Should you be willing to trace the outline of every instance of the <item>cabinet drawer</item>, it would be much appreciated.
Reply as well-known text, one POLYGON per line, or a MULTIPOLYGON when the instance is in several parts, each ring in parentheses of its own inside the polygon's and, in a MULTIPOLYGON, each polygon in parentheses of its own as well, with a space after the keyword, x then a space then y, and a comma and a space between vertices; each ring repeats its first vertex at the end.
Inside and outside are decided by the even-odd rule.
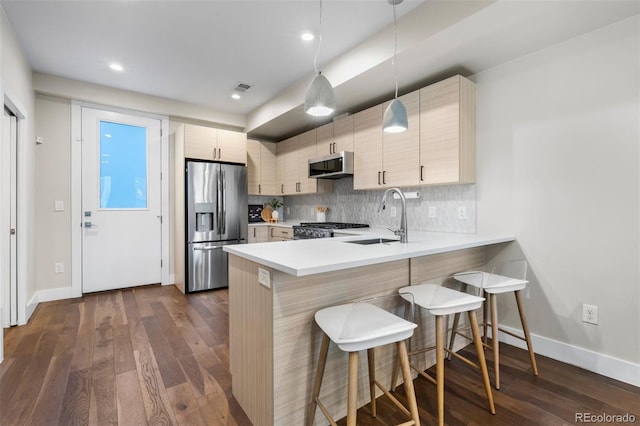
POLYGON ((270 240, 289 240, 293 238, 293 229, 288 227, 284 227, 270 226, 269 236, 270 240))

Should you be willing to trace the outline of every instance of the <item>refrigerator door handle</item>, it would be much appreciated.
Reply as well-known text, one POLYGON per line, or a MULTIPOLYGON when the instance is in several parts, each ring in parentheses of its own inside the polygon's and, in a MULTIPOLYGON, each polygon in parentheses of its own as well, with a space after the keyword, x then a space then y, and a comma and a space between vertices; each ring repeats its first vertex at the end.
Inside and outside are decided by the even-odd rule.
POLYGON ((220 172, 219 174, 218 172, 217 186, 216 199, 217 203, 216 201, 217 227, 217 233, 221 235, 221 221, 222 217, 221 210, 221 205, 222 201, 221 190, 222 185, 220 172))
POLYGON ((222 234, 226 234, 226 174, 224 170, 221 170, 222 188, 222 206, 221 208, 222 216, 220 232, 222 234))
POLYGON ((197 247, 193 247, 193 250, 196 251, 208 251, 217 249, 221 249, 223 246, 219 245, 221 246, 211 246, 197 247))

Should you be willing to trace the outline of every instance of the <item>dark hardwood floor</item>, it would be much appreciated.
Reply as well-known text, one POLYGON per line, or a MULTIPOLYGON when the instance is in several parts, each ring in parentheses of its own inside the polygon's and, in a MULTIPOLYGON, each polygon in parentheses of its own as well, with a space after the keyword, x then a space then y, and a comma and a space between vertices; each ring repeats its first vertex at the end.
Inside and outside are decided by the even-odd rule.
MULTIPOLYGON (((0 425, 175 425, 247 425, 251 424, 231 392, 231 377, 229 371, 227 290, 220 290, 184 296, 173 287, 150 286, 88 295, 81 298, 40 304, 28 325, 5 330, 5 361, 0 366, 0 425)), ((637 388, 538 355, 539 377, 530 375, 527 352, 502 344, 502 389, 494 392, 497 414, 489 414, 480 381, 476 372, 457 360, 446 363, 445 419, 449 425, 554 425, 577 424, 576 413, 617 415, 632 414, 640 424, 640 392, 637 388)), ((371 418, 369 405, 359 409, 358 423, 364 425, 388 425, 402 422, 406 418, 384 397, 380 397, 377 419, 371 418)), ((421 419, 424 425, 435 424, 435 386, 419 377, 415 383, 421 419)), ((398 388, 399 399, 403 400, 403 389, 398 388)))

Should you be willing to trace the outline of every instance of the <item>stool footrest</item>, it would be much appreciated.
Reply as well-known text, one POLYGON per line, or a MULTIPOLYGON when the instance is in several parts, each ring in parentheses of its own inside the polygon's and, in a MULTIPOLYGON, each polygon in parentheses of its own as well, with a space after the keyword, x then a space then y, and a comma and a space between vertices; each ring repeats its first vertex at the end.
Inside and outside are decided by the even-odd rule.
POLYGON ((413 369, 420 375, 434 384, 438 384, 437 383, 436 379, 435 379, 426 373, 425 371, 421 370, 413 365, 411 365, 409 366, 413 369))
POLYGON ((447 350, 448 353, 453 356, 470 366, 480 370, 480 365, 475 363, 471 361, 467 358, 453 351, 449 351, 447 350))
POLYGON ((337 424, 329 412, 326 408, 322 403, 319 398, 316 398, 315 401, 318 406, 329 422, 330 422, 331 426, 337 426, 337 424))
MULTIPOLYGON (((374 380, 374 384, 393 402, 396 406, 408 416, 412 416, 409 410, 393 396, 387 388, 382 385, 376 380, 374 380)), ((407 424, 413 424, 413 422, 409 423, 407 424)))

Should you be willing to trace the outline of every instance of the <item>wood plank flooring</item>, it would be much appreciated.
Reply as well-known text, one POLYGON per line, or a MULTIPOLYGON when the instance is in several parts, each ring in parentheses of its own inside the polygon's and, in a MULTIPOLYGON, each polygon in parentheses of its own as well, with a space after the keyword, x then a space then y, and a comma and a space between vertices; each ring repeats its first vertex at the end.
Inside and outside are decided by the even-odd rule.
MULTIPOLYGON (((248 425, 252 424, 232 395, 229 369, 227 289, 184 296, 172 286, 149 286, 88 295, 81 298, 40 304, 28 325, 5 330, 5 361, 0 366, 0 425, 220 425, 248 425)), ((640 423, 640 389, 542 356, 537 357, 540 374, 538 378, 531 376, 527 352, 502 344, 501 351, 502 390, 494 392, 497 414, 492 415, 488 412, 482 386, 477 372, 455 359, 446 365, 445 421, 451 425, 561 425, 577 424, 575 413, 622 415, 629 413, 640 423)), ((385 396, 378 399, 378 416, 373 419, 368 405, 358 410, 358 425, 389 425, 404 422, 405 418, 385 396)), ((436 394, 435 386, 419 377, 414 381, 423 426, 436 424, 435 402, 436 394)), ((403 401, 403 389, 399 388, 396 395, 403 401)), ((475 358, 469 346, 468 357, 475 358)), ((343 418, 338 424, 347 424, 343 418)))

